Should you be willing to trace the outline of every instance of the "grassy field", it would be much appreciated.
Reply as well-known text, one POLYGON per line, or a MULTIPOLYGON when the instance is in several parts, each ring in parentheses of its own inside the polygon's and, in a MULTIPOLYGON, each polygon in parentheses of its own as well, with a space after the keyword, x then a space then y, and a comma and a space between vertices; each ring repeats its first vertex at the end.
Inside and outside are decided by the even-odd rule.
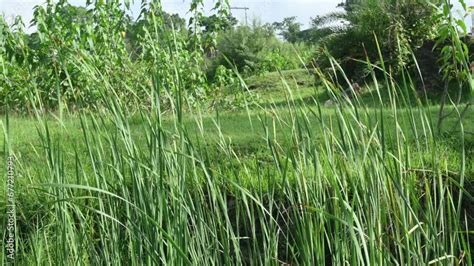
MULTIPOLYGON (((196 115, 191 115, 185 118, 183 124, 190 139, 196 141, 204 134, 208 143, 211 147, 223 139, 229 142, 233 149, 242 156, 252 156, 267 148, 267 139, 270 138, 285 146, 290 145, 293 127, 289 122, 292 118, 292 114, 284 108, 277 109, 240 111, 235 112, 225 111, 218 114, 212 113, 207 113, 196 115), (276 126, 277 130, 273 130, 272 126, 276 126), (199 132, 201 127, 204 132, 199 132)), ((11 145, 17 155, 21 158, 32 159, 38 156, 37 152, 41 147, 41 138, 38 131, 43 122, 30 117, 10 116, 10 131, 11 145)), ((61 139, 61 145, 72 156, 77 148, 80 153, 86 149, 83 143, 84 137, 80 118, 76 115, 72 115, 65 118, 64 122, 59 122, 57 118, 52 116, 47 118, 50 134, 56 138, 61 139)), ((446 150, 458 154, 460 135, 455 129, 456 118, 453 114, 446 122, 439 142, 446 150)), ((145 144, 146 126, 141 119, 141 115, 135 114, 128 119, 130 130, 134 139, 139 143, 145 144)), ((318 111, 317 106, 307 106, 303 108, 309 120, 309 130, 314 133, 313 137, 315 142, 321 141, 319 117, 313 114, 318 111)), ((392 132, 396 129, 389 109, 382 109, 382 115, 387 122, 385 130, 389 138, 394 138, 392 132)), ((321 107, 321 117, 328 123, 337 118, 337 108, 321 107)), ((468 123, 463 127, 467 133, 464 140, 468 148, 474 144, 474 124, 468 123)), ((432 106, 426 109, 428 117, 435 123, 438 113, 438 106, 432 106)), ((172 130, 174 125, 173 119, 165 116, 163 120, 164 130, 172 130)), ((106 120, 100 125, 112 132, 117 130, 113 122, 106 120)), ((402 119, 400 126, 405 130, 413 130, 408 119, 402 119)), ((379 110, 371 108, 367 112, 374 120, 378 119, 379 110)), ((410 145, 415 145, 417 140, 411 134, 406 136, 406 142, 410 145)), ((400 109, 399 116, 406 118, 410 115, 408 110, 400 109)), ((470 111, 466 117, 466 122, 474 118, 474 112, 470 111)), ((42 165, 41 161, 36 158, 30 162, 42 165)), ((417 121, 417 129, 422 130, 421 122, 417 121)), ((5 146, 5 139, 1 139, 0 146, 5 146)), ((455 159, 450 155, 445 158, 455 159)), ((74 156, 68 158, 73 162, 74 156)), ((5 115, 2 120, 5 126, 5 115)), ((453 167, 459 162, 453 162, 453 167)), ((4 127, 1 134, 5 134, 4 127)), ((420 111, 415 111, 415 116, 420 111)), ((5 156, 4 150, 1 155, 5 156)))
MULTIPOLYGON (((247 82, 250 94, 257 95, 258 101, 249 108, 235 111, 224 110, 220 111, 195 110, 187 112, 182 124, 192 142, 198 140, 205 134, 208 145, 212 147, 224 138, 241 157, 252 156, 267 148, 267 139, 270 138, 285 146, 291 145, 291 138, 294 129, 291 120, 304 115, 308 123, 307 130, 313 132, 314 142, 321 141, 321 118, 327 124, 337 120, 339 109, 336 105, 328 107, 322 106, 330 97, 323 88, 315 85, 315 77, 304 70, 283 71, 281 75, 276 72, 249 78, 247 82)), ((84 138, 80 115, 69 115, 60 122, 58 117, 53 114, 39 121, 31 116, 10 115, 10 126, 11 144, 17 155, 31 158, 40 147, 41 140, 38 130, 46 120, 51 135, 62 139, 61 145, 73 155, 75 149, 86 150, 83 144, 84 138)), ((398 124, 403 131, 422 130, 425 122, 435 129, 439 110, 439 105, 427 105, 421 109, 418 107, 397 109, 398 124), (427 120, 413 119, 425 116, 427 120)), ((373 106, 377 96, 367 88, 360 97, 362 104, 359 111, 366 114, 365 126, 372 126, 382 118, 385 122, 385 133, 391 140, 396 137, 392 134, 396 129, 393 113, 389 105, 382 107, 373 106)), ((439 135, 438 142, 445 150, 455 154, 459 152, 460 130, 455 112, 446 121, 441 132, 432 132, 439 135)), ((148 114, 130 113, 126 120, 135 141, 144 145, 147 125, 142 118, 148 114)), ((474 141, 474 124, 466 122, 463 126, 465 133, 464 140, 469 151, 474 141)), ((175 125, 175 117, 165 112, 162 117, 163 130, 172 131, 175 125)), ((111 119, 106 118, 98 123, 112 132, 118 129, 111 119)), ((404 141, 413 146, 419 140, 412 134, 407 134, 404 141)), ((474 111, 470 110, 464 120, 471 122, 474 118, 474 111)), ((3 116, 2 136, 5 134, 5 116, 3 116)), ((4 139, 0 139, 0 145, 5 146, 4 139)), ((452 162, 453 167, 459 162, 452 162)), ((451 155, 445 158, 454 159, 451 155)), ((72 162, 74 156, 70 156, 72 162)))

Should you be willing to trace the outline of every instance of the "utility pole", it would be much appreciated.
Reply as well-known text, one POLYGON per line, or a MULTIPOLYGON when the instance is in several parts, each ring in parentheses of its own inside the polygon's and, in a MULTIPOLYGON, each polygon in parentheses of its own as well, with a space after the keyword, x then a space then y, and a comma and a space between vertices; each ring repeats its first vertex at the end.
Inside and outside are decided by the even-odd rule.
POLYGON ((245 23, 246 27, 248 25, 248 21, 247 12, 249 9, 248 7, 230 7, 230 10, 244 10, 245 14, 245 23))

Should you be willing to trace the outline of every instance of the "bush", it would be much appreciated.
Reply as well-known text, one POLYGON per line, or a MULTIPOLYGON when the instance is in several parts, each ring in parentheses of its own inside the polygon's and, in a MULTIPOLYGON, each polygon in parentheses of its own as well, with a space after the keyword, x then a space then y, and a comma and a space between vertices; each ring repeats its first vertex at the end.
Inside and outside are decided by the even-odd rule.
POLYGON ((218 66, 223 65, 228 68, 234 68, 241 73, 246 76, 279 70, 297 69, 303 66, 303 62, 310 60, 311 54, 311 50, 309 46, 304 44, 297 44, 293 45, 278 39, 275 35, 272 25, 266 24, 263 25, 257 21, 254 21, 251 26, 240 26, 222 33, 218 38, 217 45, 218 55, 210 60, 210 64, 208 72, 210 77, 214 78, 218 66))

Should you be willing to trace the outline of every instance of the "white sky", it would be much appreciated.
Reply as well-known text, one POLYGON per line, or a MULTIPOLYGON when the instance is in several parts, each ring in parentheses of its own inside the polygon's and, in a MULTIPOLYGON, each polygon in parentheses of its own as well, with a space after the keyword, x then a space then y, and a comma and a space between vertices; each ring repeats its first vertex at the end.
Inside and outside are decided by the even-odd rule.
MULTIPOLYGON (((294 16, 298 16, 298 21, 306 27, 309 26, 310 18, 330 12, 339 10, 335 7, 344 0, 229 0, 231 6, 238 7, 249 7, 248 16, 249 20, 255 17, 260 19, 263 22, 270 22, 281 21, 284 17, 294 16)), ((0 0, 0 14, 4 14, 10 22, 12 17, 17 15, 22 16, 24 23, 28 26, 32 18, 34 6, 45 2, 45 0, 0 0)), ((172 13, 177 13, 184 17, 189 9, 190 0, 162 0, 165 11, 172 13)), ((131 10, 134 16, 138 16, 141 3, 141 0, 131 0, 133 3, 131 10)), ((234 10, 232 14, 242 22, 245 20, 244 11, 240 10, 234 10)), ((215 0, 204 0, 206 12, 213 7, 215 0)), ((74 5, 85 5, 86 0, 70 0, 69 2, 74 5)), ((466 0, 467 4, 474 5, 474 0, 466 0)), ((468 28, 471 24, 471 20, 467 18, 468 28)))

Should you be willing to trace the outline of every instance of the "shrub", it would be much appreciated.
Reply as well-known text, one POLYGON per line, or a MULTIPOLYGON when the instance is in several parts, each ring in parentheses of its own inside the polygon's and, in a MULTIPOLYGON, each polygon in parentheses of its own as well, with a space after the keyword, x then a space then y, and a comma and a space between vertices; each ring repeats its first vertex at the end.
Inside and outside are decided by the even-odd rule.
POLYGON ((293 45, 278 39, 275 35, 272 25, 266 24, 262 24, 258 21, 254 20, 251 26, 239 26, 223 33, 218 37, 217 48, 219 53, 216 58, 210 59, 209 76, 214 77, 217 67, 223 65, 229 68, 235 68, 241 73, 247 76, 271 71, 293 69, 302 67, 305 61, 309 61, 311 53, 310 46, 303 44, 297 44, 293 45), (302 59, 297 56, 300 55, 302 59))

